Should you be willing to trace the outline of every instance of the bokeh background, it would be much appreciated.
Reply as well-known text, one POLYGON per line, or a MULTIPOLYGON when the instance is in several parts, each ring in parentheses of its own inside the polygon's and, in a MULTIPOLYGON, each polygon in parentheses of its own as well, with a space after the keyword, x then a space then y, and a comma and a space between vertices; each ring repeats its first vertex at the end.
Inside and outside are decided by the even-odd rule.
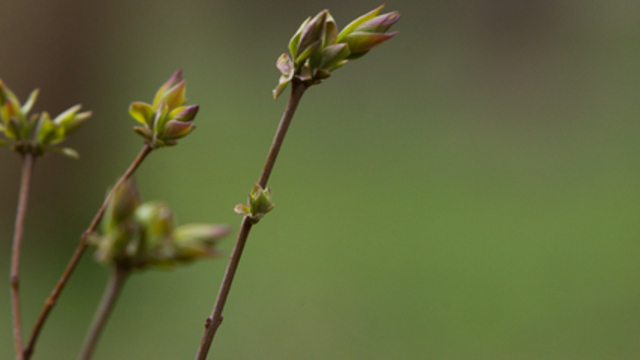
MULTIPOLYGON (((271 179, 276 209, 251 233, 212 352, 216 359, 640 359, 640 51, 640 2, 634 0, 452 1, 391 1, 385 9, 402 11, 397 37, 335 73, 333 77, 305 94, 271 179)), ((23 99, 36 86, 42 90, 36 109, 57 113, 78 102, 95 113, 89 123, 67 143, 82 154, 78 162, 52 154, 37 163, 22 260, 23 319, 27 336, 41 306, 109 187, 121 174, 142 147, 126 109, 132 100, 150 101, 157 87, 177 68, 184 69, 190 102, 201 104, 197 130, 176 147, 153 152, 136 175, 144 198, 166 200, 175 211, 179 222, 224 222, 237 229, 241 218, 232 211, 256 181, 287 98, 271 99, 279 74, 273 65, 302 19, 328 7, 341 27, 380 3, 360 1, 86 1, 1 0, 0 4, 0 77, 23 99)), ((227 261, 221 258, 168 271, 148 271, 131 277, 104 334, 94 359, 193 359, 227 261)), ((44 330, 33 359, 74 359, 109 273, 93 262, 89 251, 78 268, 44 330)), ((4 272, 0 284, 0 359, 10 359, 13 353, 8 284, 10 242, 19 178, 19 157, 0 148, 0 267, 4 272)), ((221 246, 227 255, 234 241, 231 235, 221 246)))

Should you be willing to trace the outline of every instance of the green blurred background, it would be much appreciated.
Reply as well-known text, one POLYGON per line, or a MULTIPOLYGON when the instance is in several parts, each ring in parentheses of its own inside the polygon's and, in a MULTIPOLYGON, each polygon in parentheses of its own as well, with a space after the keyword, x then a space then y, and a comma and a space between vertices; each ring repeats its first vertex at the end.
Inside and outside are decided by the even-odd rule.
MULTIPOLYGON (((217 359, 640 359, 640 121, 640 1, 598 1, 411 1, 393 0, 385 9, 402 11, 398 37, 335 73, 333 77, 305 94, 271 179, 277 209, 251 233, 212 352, 217 359)), ((286 100, 270 98, 279 75, 274 65, 303 18, 328 7, 341 27, 379 2, 202 1, 84 1, 2 0, 0 4, 0 76, 22 99, 36 86, 42 90, 36 109, 58 113, 79 101, 95 115, 67 144, 80 150, 79 162, 51 154, 37 164, 28 217, 22 266, 23 319, 27 336, 37 314, 110 185, 120 176, 142 146, 126 109, 132 100, 150 101, 157 87, 176 69, 183 68, 190 102, 201 104, 197 130, 176 147, 153 152, 136 176, 144 199, 165 199, 176 212, 179 222, 241 223, 232 208, 243 201, 257 178, 286 100)), ((167 271, 147 271, 129 279, 94 359, 193 359, 227 261, 219 259, 167 271)), ((109 273, 86 254, 43 331, 34 359, 74 359, 109 273)), ((13 352, 8 285, 10 242, 19 178, 19 158, 2 147, 0 155, 0 266, 7 275, 0 278, 0 359, 10 359, 13 352)), ((231 235, 221 246, 228 255, 234 241, 231 235)))

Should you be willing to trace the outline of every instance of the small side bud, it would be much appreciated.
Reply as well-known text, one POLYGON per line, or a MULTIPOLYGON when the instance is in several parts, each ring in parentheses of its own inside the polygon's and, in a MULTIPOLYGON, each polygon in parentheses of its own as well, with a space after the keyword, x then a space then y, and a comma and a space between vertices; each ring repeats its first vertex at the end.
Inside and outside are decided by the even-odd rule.
POLYGON ((271 199, 272 195, 270 188, 263 189, 259 184, 255 184, 249 196, 247 205, 239 204, 234 209, 235 212, 249 217, 252 223, 255 224, 263 217, 274 208, 274 204, 271 199))
POLYGON ((174 244, 176 251, 176 260, 185 262, 189 262, 199 258, 217 257, 219 253, 215 247, 220 240, 230 232, 230 228, 227 226, 202 224, 190 224, 177 227, 173 234, 174 240, 174 244))

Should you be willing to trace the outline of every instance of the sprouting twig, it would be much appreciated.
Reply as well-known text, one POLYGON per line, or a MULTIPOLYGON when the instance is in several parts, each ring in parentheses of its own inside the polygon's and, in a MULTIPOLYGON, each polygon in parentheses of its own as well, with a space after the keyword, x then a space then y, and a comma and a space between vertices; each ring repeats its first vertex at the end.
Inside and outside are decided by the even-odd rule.
MULTIPOLYGON (((226 271, 211 315, 207 320, 205 324, 205 330, 196 358, 198 360, 205 360, 216 332, 222 321, 222 312, 226 302, 247 238, 252 226, 252 222, 248 216, 244 216, 226 271)), ((263 188, 265 188, 288 128, 301 98, 308 86, 302 82, 294 81, 292 88, 290 97, 273 141, 260 177, 257 183, 263 188)))
POLYGON ((115 189, 122 183, 130 178, 153 148, 150 144, 145 144, 136 158, 127 170, 118 181, 107 196, 87 229, 82 234, 78 245, 64 272, 50 295, 46 300, 34 327, 28 343, 24 350, 24 360, 29 360, 33 352, 37 339, 48 316, 78 263, 87 247, 87 236, 96 230, 103 216, 109 201, 113 194, 115 189))

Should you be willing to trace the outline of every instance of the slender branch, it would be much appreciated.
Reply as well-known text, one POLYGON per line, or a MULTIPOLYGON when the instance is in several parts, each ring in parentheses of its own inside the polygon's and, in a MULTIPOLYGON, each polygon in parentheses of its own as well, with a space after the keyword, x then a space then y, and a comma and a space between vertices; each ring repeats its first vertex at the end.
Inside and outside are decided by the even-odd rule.
POLYGON ((136 158, 109 193, 88 227, 82 234, 78 245, 64 272, 50 295, 46 300, 34 327, 28 344, 24 350, 24 360, 29 360, 33 352, 37 339, 48 316, 55 305, 57 300, 82 256, 88 245, 86 240, 89 234, 95 231, 101 220, 108 204, 116 188, 131 177, 146 157, 153 149, 151 145, 145 144, 136 158))
MULTIPOLYGON (((207 320, 205 324, 205 331, 198 352, 196 356, 196 360, 202 360, 206 359, 208 353, 215 334, 223 319, 222 314, 242 253, 252 226, 250 219, 246 215, 242 221, 240 229, 226 270, 219 291, 211 316, 207 320)), ((288 129, 301 98, 308 86, 302 82, 293 81, 292 88, 290 97, 273 141, 260 177, 258 183, 261 187, 265 188, 288 129)))
POLYGON ((23 360, 22 345, 22 335, 19 290, 19 276, 20 254, 29 195, 31 181, 33 170, 35 163, 35 155, 28 152, 23 154, 23 162, 20 189, 19 198, 17 207, 14 231, 10 276, 10 289, 12 301, 13 325, 14 340, 15 344, 16 360, 23 360))
POLYGON ((92 321, 80 354, 77 360, 86 360, 90 359, 95 349, 97 342, 115 304, 124 284, 130 273, 130 269, 116 265, 106 287, 101 301, 92 321))

